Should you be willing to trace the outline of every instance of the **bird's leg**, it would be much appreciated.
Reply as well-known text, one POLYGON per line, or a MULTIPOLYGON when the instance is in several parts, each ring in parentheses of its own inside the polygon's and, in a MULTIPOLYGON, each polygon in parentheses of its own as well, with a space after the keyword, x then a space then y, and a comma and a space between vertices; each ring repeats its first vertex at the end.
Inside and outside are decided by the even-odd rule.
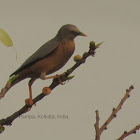
POLYGON ((40 79, 45 80, 55 78, 59 78, 61 76, 59 75, 58 75, 46 77, 46 73, 43 72, 42 74, 41 72, 40 79))
POLYGON ((28 105, 32 105, 33 104, 32 95, 32 88, 31 87, 34 82, 35 80, 37 80, 32 78, 29 82, 28 84, 29 88, 29 98, 25 100, 25 103, 28 105))
POLYGON ((36 79, 31 79, 28 84, 29 88, 29 96, 32 100, 32 88, 31 87, 34 82, 36 79))
POLYGON ((45 72, 42 72, 40 76, 40 79, 45 80, 54 78, 58 78, 59 83, 62 85, 64 85, 64 84, 60 78, 61 75, 59 75, 51 76, 47 77, 45 72))

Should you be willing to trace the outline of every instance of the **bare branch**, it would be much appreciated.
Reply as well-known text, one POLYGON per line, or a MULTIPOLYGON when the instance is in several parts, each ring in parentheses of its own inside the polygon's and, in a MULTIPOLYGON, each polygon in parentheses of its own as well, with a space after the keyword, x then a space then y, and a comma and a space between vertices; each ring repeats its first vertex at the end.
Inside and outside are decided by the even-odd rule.
MULTIPOLYGON (((96 123, 94 125, 96 133, 96 135, 95 140, 100 140, 101 135, 103 132, 103 131, 107 129, 107 127, 109 124, 113 119, 113 118, 117 117, 117 114, 118 112, 122 107, 125 101, 130 97, 130 94, 133 88, 134 90, 134 87, 132 86, 130 86, 129 89, 127 89, 125 94, 123 98, 121 100, 118 106, 116 107, 118 108, 113 108, 111 115, 109 117, 104 124, 100 127, 99 126, 99 120, 100 120, 99 116, 99 112, 100 111, 96 110, 96 123)), ((128 132, 125 131, 124 134, 117 140, 121 140, 127 136, 131 134, 136 133, 136 132, 140 127, 140 125, 136 126, 135 128, 128 132)))
POLYGON ((138 125, 131 130, 129 132, 125 131, 124 132, 120 138, 116 140, 122 140, 128 136, 132 134, 136 134, 136 131, 140 129, 140 124, 138 125))
POLYGON ((122 106, 126 100, 130 97, 130 94, 131 90, 135 87, 131 86, 130 85, 129 89, 126 90, 126 93, 117 107, 118 108, 113 108, 112 112, 110 116, 102 126, 100 129, 101 133, 106 129, 108 125, 112 120, 112 119, 116 117, 118 112, 122 107, 122 106))
POLYGON ((99 119, 100 121, 99 115, 99 111, 98 110, 94 111, 96 112, 96 123, 94 124, 96 132, 95 140, 100 140, 100 135, 101 135, 99 127, 99 119))

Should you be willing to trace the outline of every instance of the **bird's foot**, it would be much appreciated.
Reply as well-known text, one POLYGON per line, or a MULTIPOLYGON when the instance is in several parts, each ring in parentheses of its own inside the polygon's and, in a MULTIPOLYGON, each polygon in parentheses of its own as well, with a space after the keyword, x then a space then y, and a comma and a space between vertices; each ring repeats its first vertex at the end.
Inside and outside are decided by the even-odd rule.
POLYGON ((63 82, 62 77, 65 75, 63 74, 59 75, 55 75, 57 76, 56 79, 58 79, 59 84, 64 85, 65 85, 66 82, 63 82))
POLYGON ((66 82, 62 82, 62 80, 60 76, 58 79, 59 84, 64 85, 65 85, 66 82))
POLYGON ((40 76, 40 77, 42 80, 53 79, 57 79, 59 83, 59 84, 64 85, 66 83, 63 82, 62 77, 64 74, 58 75, 53 76, 45 77, 46 73, 42 73, 40 76))

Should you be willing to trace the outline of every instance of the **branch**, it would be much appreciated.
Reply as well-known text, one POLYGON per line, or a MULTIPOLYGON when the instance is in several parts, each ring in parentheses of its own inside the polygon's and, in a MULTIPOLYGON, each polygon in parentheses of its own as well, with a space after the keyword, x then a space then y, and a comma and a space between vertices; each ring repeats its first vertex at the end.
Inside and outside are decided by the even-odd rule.
POLYGON ((108 124, 112 121, 112 119, 116 118, 118 116, 116 115, 118 112, 122 107, 122 106, 126 100, 130 97, 130 93, 133 88, 134 90, 134 87, 132 86, 130 86, 129 89, 126 90, 126 92, 125 96, 124 96, 119 104, 116 109, 114 108, 113 107, 112 114, 110 116, 102 126, 100 129, 101 133, 106 129, 107 129, 108 124))
MULTIPOLYGON (((76 69, 82 64, 85 63, 86 59, 90 56, 94 56, 95 54, 95 50, 103 43, 100 43, 96 45, 95 44, 93 41, 91 43, 90 41, 89 51, 84 53, 80 60, 76 62, 74 66, 69 69, 61 75, 60 76, 62 82, 67 81, 65 80, 69 80, 69 77, 68 76, 76 69)), ((32 109, 30 108, 34 105, 30 105, 30 106, 26 104, 27 105, 25 105, 19 110, 10 116, 4 119, 1 119, 0 122, 0 126, 3 127, 5 125, 12 125, 12 123, 16 118, 25 113, 30 109, 32 109)), ((60 84, 59 79, 55 78, 55 80, 54 78, 50 86, 48 87, 52 90, 58 86, 60 84)), ((33 99, 33 104, 35 104, 39 101, 43 99, 46 96, 43 91, 42 93, 38 95, 38 96, 33 99)), ((43 90, 44 92, 44 87, 43 90)))
POLYGON ((122 140, 128 136, 132 134, 136 134, 136 131, 140 129, 140 124, 138 125, 128 132, 126 131, 125 130, 123 135, 122 133, 122 136, 118 139, 116 140, 122 140))
MULTIPOLYGON (((100 137, 103 131, 107 129, 107 127, 112 120, 116 117, 117 117, 117 114, 118 112, 122 107, 125 101, 130 97, 130 93, 134 87, 132 86, 130 86, 129 89, 127 89, 125 94, 123 98, 121 100, 118 106, 116 107, 118 108, 113 108, 112 112, 108 119, 106 121, 101 127, 100 129, 99 126, 99 113, 100 112, 96 111, 96 122, 94 126, 95 126, 96 134, 96 139, 94 140, 100 140, 100 137)), ((131 132, 126 132, 128 133, 124 135, 127 135, 131 132)), ((138 129, 136 130, 138 130, 140 126, 136 128, 138 129)), ((134 131, 135 130, 131 131, 134 132, 134 131)), ((120 138, 119 140, 121 140, 120 138)))
POLYGON ((94 124, 96 132, 95 140, 100 140, 100 135, 101 135, 99 127, 99 123, 100 117, 99 119, 99 114, 98 110, 94 111, 96 112, 96 123, 94 124))

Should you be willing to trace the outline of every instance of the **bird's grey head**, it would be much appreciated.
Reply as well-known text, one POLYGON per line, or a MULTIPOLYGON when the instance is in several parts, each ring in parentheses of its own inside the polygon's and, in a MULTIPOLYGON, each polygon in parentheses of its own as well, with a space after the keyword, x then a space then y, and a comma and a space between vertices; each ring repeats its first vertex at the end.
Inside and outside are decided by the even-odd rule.
POLYGON ((73 39, 77 36, 87 36, 79 30, 75 25, 67 24, 65 25, 63 25, 59 30, 56 36, 61 39, 71 39, 69 40, 73 39))

